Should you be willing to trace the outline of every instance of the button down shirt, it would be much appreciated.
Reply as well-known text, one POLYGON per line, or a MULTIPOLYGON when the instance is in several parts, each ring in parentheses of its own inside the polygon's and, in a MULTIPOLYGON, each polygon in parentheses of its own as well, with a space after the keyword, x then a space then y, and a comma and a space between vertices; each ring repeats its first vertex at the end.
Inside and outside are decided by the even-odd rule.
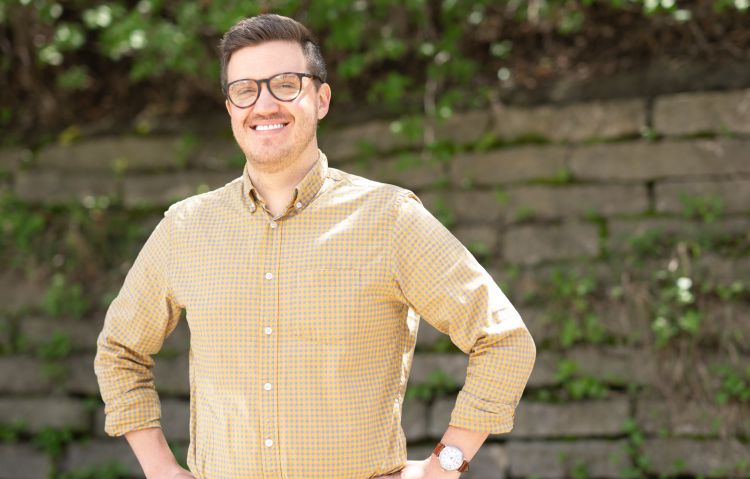
POLYGON ((95 367, 105 405, 107 434, 114 435, 160 425, 160 407, 151 372, 153 359, 185 310, 190 333, 189 368, 191 403, 188 467, 200 479, 279 478, 367 478, 400 470, 406 462, 406 441, 400 424, 402 403, 412 361, 419 318, 427 320, 469 356, 467 376, 450 419, 451 425, 492 434, 511 430, 514 412, 533 365, 536 348, 521 318, 497 285, 460 242, 423 207, 413 192, 329 168, 323 154, 297 187, 287 210, 274 219, 247 174, 217 190, 186 199, 170 207, 142 249, 108 311, 98 343, 95 367))

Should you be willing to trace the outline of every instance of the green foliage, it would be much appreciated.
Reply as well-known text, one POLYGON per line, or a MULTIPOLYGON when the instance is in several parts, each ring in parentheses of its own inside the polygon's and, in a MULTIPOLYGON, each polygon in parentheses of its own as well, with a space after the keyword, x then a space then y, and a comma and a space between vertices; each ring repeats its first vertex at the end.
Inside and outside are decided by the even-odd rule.
POLYGON ((59 362, 44 362, 42 365, 42 373, 45 378, 51 383, 59 384, 63 382, 68 376, 68 370, 64 364, 59 362))
POLYGON ((32 441, 35 446, 42 450, 52 458, 56 458, 60 456, 67 444, 73 441, 73 435, 71 431, 67 429, 63 429, 45 428, 35 435, 34 436, 32 441))
POLYGON ((422 139, 424 132, 424 119, 420 116, 410 115, 412 116, 404 116, 400 119, 395 121, 390 124, 390 130, 393 134, 401 136, 408 140, 417 141, 422 139))
POLYGON ((750 403, 750 366, 742 370, 738 370, 729 366, 722 365, 715 368, 720 381, 719 390, 716 395, 716 401, 720 404, 726 404, 733 401, 741 403, 750 403))
MULTIPOLYGON (((598 230, 598 234, 602 244, 606 244, 609 236, 608 224, 605 217, 595 208, 588 208, 585 213, 585 219, 596 226, 598 230)), ((605 250, 604 255, 609 254, 605 250)))
POLYGON ((44 312, 54 317, 69 316, 77 318, 81 318, 89 308, 89 305, 83 294, 82 285, 69 282, 62 273, 57 273, 52 278, 51 283, 44 295, 41 304, 44 312))
POLYGON ((687 464, 684 458, 676 458, 673 462, 672 466, 674 475, 678 475, 685 470, 687 464))
POLYGON ((58 135, 57 140, 60 145, 69 145, 80 139, 82 133, 81 128, 77 125, 71 125, 61 131, 58 135))
POLYGON ((517 209, 515 213, 515 220, 520 222, 527 221, 532 219, 536 216, 536 212, 533 208, 524 206, 517 209))
POLYGON ((572 171, 567 168, 561 168, 554 174, 556 175, 546 178, 541 178, 531 181, 530 184, 548 185, 559 186, 571 184, 575 181, 572 171))
POLYGON ((656 259, 672 256, 677 250, 684 249, 698 254, 702 250, 709 250, 722 256, 737 257, 744 257, 750 255, 750 242, 743 232, 724 231, 717 224, 710 227, 701 228, 696 231, 674 232, 668 232, 660 228, 651 228, 641 233, 632 235, 625 239, 628 249, 632 254, 627 258, 637 263, 647 259, 656 259))
POLYGON ((607 397, 608 393, 608 389, 605 384, 593 377, 581 374, 578 370, 578 364, 571 360, 562 359, 558 365, 558 369, 555 376, 556 381, 562 386, 569 400, 600 399, 607 397))
POLYGON ((471 242, 467 245, 467 249, 477 258, 477 260, 483 263, 490 257, 492 252, 490 247, 485 242, 476 240, 471 242))
POLYGON ((436 340, 434 344, 429 348, 431 352, 442 353, 461 353, 460 349, 454 344, 448 336, 442 336, 436 340))
POLYGON ((630 236, 627 240, 628 247, 635 255, 637 259, 652 257, 659 257, 667 247, 665 245, 665 234, 659 229, 650 229, 640 234, 630 236))
POLYGON ((404 92, 408 91, 412 86, 412 80, 408 77, 402 74, 395 72, 390 72, 382 81, 375 84, 370 90, 367 97, 369 102, 375 104, 381 104, 393 111, 399 111, 403 100, 404 92))
POLYGON ((0 257, 11 273, 21 275, 28 274, 33 282, 46 281, 48 285, 41 297, 39 304, 43 312, 52 317, 68 317, 79 318, 85 315, 96 302, 97 295, 111 293, 102 289, 103 283, 97 280, 102 271, 113 271, 122 267, 124 261, 130 261, 137 253, 152 228, 150 219, 156 213, 150 210, 126 211, 115 201, 108 197, 85 197, 80 204, 45 206, 27 204, 10 195, 0 195, 0 228, 4 232, 0 237, 0 257), (87 285, 84 292, 83 284, 87 285))
POLYGON ((97 396, 92 396, 86 397, 82 400, 84 405, 85 410, 91 412, 95 412, 99 409, 105 405, 100 395, 95 395, 97 396))
POLYGON ((682 205, 685 217, 693 219, 699 219, 708 224, 714 222, 722 215, 724 208, 724 203, 722 199, 716 196, 711 195, 697 196, 693 196, 682 193, 679 198, 682 205))
POLYGON ((125 466, 117 462, 112 461, 100 466, 80 469, 59 474, 57 479, 125 479, 131 477, 131 475, 125 466))
POLYGON ((0 194, 0 230, 2 233, 0 236, 0 250, 5 251, 13 250, 23 255, 29 254, 33 249, 34 238, 42 232, 45 227, 45 218, 40 214, 31 210, 28 206, 11 196, 6 194, 0 194))
POLYGON ((430 373, 424 383, 416 384, 409 384, 405 396, 406 399, 416 398, 426 401, 431 401, 438 398, 443 397, 457 390, 458 386, 454 379, 442 370, 436 369, 430 373))
MULTIPOLYGON (((514 77, 512 59, 528 52, 506 36, 517 30, 561 39, 586 31, 603 9, 613 15, 625 11, 646 21, 664 22, 662 16, 685 22, 701 9, 693 5, 678 6, 673 0, 615 0, 575 2, 552 0, 521 0, 507 3, 488 0, 405 1, 399 0, 301 2, 297 0, 269 0, 261 4, 236 1, 212 2, 145 0, 134 2, 115 0, 98 4, 49 0, 10 0, 0 4, 0 18, 11 25, 8 32, 23 28, 34 42, 17 42, 15 55, 5 55, 0 62, 0 71, 11 84, 11 88, 31 97, 33 86, 45 81, 63 99, 103 98, 97 104, 116 108, 128 92, 143 86, 161 88, 164 103, 177 111, 197 96, 220 100, 219 67, 215 46, 222 34, 240 18, 271 11, 300 19, 323 40, 323 49, 337 93, 337 100, 359 106, 366 100, 379 111, 400 114, 424 113, 429 119, 449 118, 454 111, 480 107, 492 101, 497 80, 508 81, 514 77), (24 67, 18 58, 34 58, 33 81, 15 79, 13 73, 24 67)), ((713 0, 716 11, 747 12, 746 0, 713 0)), ((22 105, 38 120, 46 110, 41 102, 22 105)), ((10 111, 0 116, 0 124, 7 124, 10 111)), ((2 39, 9 44, 14 38, 7 32, 2 39)), ((565 172, 556 182, 568 182, 569 178, 565 172)))
POLYGON ((9 317, 5 316, 0 316, 0 356, 4 355, 11 354, 15 348, 14 341, 14 325, 9 317))
POLYGON ((177 153, 176 158, 177 166, 181 168, 186 168, 188 165, 189 158, 194 154, 199 142, 198 138, 194 134, 188 133, 181 136, 177 146, 177 153))
POLYGON ((651 325, 657 347, 662 347, 675 337, 682 335, 695 336, 700 332, 702 317, 695 304, 696 301, 692 279, 669 271, 662 270, 655 273, 655 300, 653 304, 653 317, 651 325))
POLYGON ((632 479, 639 479, 647 476, 647 472, 649 468, 649 460, 643 453, 642 449, 645 442, 645 435, 640 429, 636 421, 632 418, 628 418, 623 425, 623 429, 627 435, 627 443, 625 447, 627 453, 633 460, 633 465, 620 472, 623 478, 632 479))
POLYGON ((56 330, 51 335, 48 340, 39 346, 38 351, 38 355, 43 361, 53 362, 68 357, 72 349, 72 345, 70 337, 60 330, 56 330))
POLYGON ((506 205, 508 202, 510 198, 509 194, 506 190, 499 187, 497 187, 494 191, 496 201, 501 205, 506 205))
POLYGON ((188 469, 188 466, 186 462, 186 451, 180 446, 172 441, 168 441, 168 445, 172 453, 177 461, 179 465, 185 469, 188 469))
POLYGON ((441 197, 439 197, 436 202, 434 208, 433 214, 446 228, 450 229, 454 227, 456 223, 456 218, 455 214, 445 199, 441 197))
POLYGON ((411 152, 405 152, 398 155, 395 167, 397 171, 402 172, 408 171, 417 168, 421 165, 422 161, 418 155, 411 152))
POLYGON ((26 427, 25 422, 21 421, 16 421, 11 423, 0 423, 0 442, 5 443, 14 443, 18 441, 21 434, 25 431, 26 427))
POLYGON ((583 462, 577 461, 570 469, 570 477, 573 479, 588 479, 590 476, 587 465, 583 462))
POLYGON ((746 297, 750 291, 747 285, 741 281, 737 280, 732 282, 729 284, 720 284, 715 286, 715 291, 719 298, 724 301, 730 301, 746 297))
POLYGON ((599 317, 593 311, 594 300, 597 293, 597 285, 594 277, 590 275, 578 275, 560 270, 555 270, 550 274, 551 285, 547 318, 548 322, 559 327, 558 337, 560 347, 567 348, 579 343, 600 344, 609 339, 599 317))

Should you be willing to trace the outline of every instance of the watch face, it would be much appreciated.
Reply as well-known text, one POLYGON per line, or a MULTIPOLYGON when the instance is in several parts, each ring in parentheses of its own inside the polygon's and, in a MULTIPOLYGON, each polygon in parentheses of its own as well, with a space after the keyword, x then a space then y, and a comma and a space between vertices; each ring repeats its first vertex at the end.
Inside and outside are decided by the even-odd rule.
POLYGON ((443 469, 451 471, 457 470, 462 464, 464 459, 463 454, 458 448, 451 446, 445 446, 440 453, 438 458, 441 466, 443 469))

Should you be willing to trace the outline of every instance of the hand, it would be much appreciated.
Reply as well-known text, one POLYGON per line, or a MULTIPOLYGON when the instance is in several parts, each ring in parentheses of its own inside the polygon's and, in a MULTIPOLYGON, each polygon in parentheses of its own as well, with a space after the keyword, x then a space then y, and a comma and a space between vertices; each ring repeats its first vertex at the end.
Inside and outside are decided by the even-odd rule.
POLYGON ((459 479, 460 473, 456 471, 445 471, 442 469, 434 456, 427 459, 422 461, 407 461, 406 466, 399 472, 385 476, 378 476, 378 479, 459 479))

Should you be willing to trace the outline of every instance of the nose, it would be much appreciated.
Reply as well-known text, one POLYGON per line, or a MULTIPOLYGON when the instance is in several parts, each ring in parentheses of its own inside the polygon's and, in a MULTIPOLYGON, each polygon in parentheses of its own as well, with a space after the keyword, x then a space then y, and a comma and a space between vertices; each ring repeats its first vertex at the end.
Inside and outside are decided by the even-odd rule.
POLYGON ((258 98, 253 106, 254 113, 259 113, 272 112, 279 109, 278 99, 277 101, 270 92, 268 84, 267 82, 261 85, 258 98))

